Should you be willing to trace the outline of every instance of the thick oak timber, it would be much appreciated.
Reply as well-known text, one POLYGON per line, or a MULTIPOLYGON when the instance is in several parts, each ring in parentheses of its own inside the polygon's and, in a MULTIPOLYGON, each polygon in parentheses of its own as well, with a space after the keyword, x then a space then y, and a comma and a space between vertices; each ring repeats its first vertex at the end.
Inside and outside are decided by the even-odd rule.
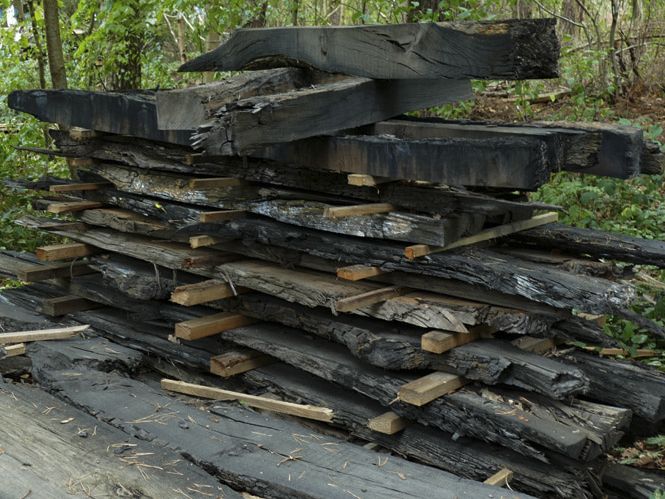
POLYGON ((297 68, 280 68, 280 69, 246 72, 212 83, 180 89, 158 91, 156 95, 157 116, 159 128, 167 130, 193 130, 203 123, 209 121, 221 107, 240 100, 261 95, 281 93, 297 89, 314 83, 315 79, 312 72, 297 68))
POLYGON ((247 292, 247 288, 239 288, 233 287, 224 281, 212 279, 196 283, 183 285, 174 289, 171 294, 170 300, 175 303, 186 306, 192 306, 232 297, 236 296, 241 293, 247 292))
POLYGON ((534 216, 529 219, 502 225, 481 231, 473 235, 459 239, 445 246, 437 248, 430 247, 426 245, 416 245, 405 248, 405 257, 411 259, 470 245, 508 235, 513 233, 547 224, 556 222, 558 219, 558 213, 552 212, 534 216))
POLYGON ((70 295, 49 299, 42 302, 42 312, 50 316, 57 316, 66 315, 71 313, 98 307, 99 305, 84 298, 70 295))
POLYGON ((35 265, 17 270, 16 275, 19 280, 26 282, 34 282, 59 278, 67 278, 96 272, 87 263, 81 262, 73 262, 69 263, 52 264, 40 265, 35 265))
POLYGON ((487 139, 502 137, 525 137, 538 138, 548 145, 550 161, 555 165, 555 169, 621 178, 629 178, 641 172, 643 163, 648 163, 652 155, 644 151, 645 143, 642 130, 634 127, 596 123, 540 122, 518 125, 510 123, 490 123, 444 120, 433 118, 401 118, 375 124, 364 129, 364 133, 381 134, 389 134, 404 139, 482 138, 487 139))
POLYGON ((79 325, 81 326, 63 327, 50 329, 12 332, 4 332, 0 333, 0 345, 14 344, 17 343, 39 341, 67 339, 75 336, 88 329, 90 325, 79 325))
POLYGON ((630 420, 630 411, 577 400, 560 402, 532 393, 509 391, 495 387, 478 390, 470 385, 438 398, 420 407, 400 402, 398 396, 399 387, 417 378, 410 374, 376 368, 350 356, 342 346, 312 338, 284 327, 265 323, 260 328, 250 326, 227 331, 224 337, 230 341, 262 351, 305 371, 356 391, 376 400, 400 416, 452 432, 457 432, 498 443, 530 456, 543 459, 542 448, 551 449, 577 459, 591 460, 605 449, 617 442, 630 420), (526 396, 531 404, 518 404, 521 396, 526 396))
POLYGON ((501 187, 523 190, 535 190, 548 180, 552 167, 547 146, 539 139, 528 137, 500 137, 489 139, 469 139, 463 138, 419 140, 400 139, 389 136, 353 135, 340 135, 309 138, 285 144, 272 145, 253 151, 252 156, 323 170, 426 181, 451 185, 487 187, 501 187))
POLYGON ((647 264, 665 268, 665 242, 661 241, 633 237, 621 234, 589 229, 584 229, 567 226, 563 224, 551 224, 546 226, 532 229, 511 235, 509 239, 515 244, 533 246, 541 248, 555 248, 576 253, 588 254, 597 258, 607 258, 639 264, 647 264))
POLYGON ((44 261, 67 260, 88 256, 94 254, 97 250, 93 247, 89 245, 78 243, 69 243, 67 244, 60 244, 38 247, 35 252, 37 258, 44 261))
POLYGON ((78 126, 98 131, 143 138, 155 141, 173 143, 189 146, 191 130, 159 130, 157 123, 157 115, 155 103, 155 93, 150 91, 116 92, 93 92, 78 90, 18 90, 11 93, 8 98, 9 108, 31 114, 42 121, 59 124, 67 127, 78 126))
POLYGON ((411 405, 422 406, 442 396, 450 393, 462 387, 466 382, 464 379, 456 375, 442 372, 434 372, 401 386, 397 394, 400 401, 411 405))
MULTIPOLYGON (((254 220, 250 223, 240 220, 234 220, 214 227, 209 234, 242 239, 298 251, 339 263, 340 258, 347 264, 362 264, 376 266, 385 271, 396 271, 458 281, 494 291, 522 297, 557 308, 568 309, 572 308, 591 313, 613 312, 633 299, 635 292, 632 287, 603 279, 577 275, 553 268, 544 269, 541 265, 488 250, 472 247, 462 248, 442 254, 430 255, 426 261, 417 260, 409 261, 403 257, 403 248, 395 244, 381 241, 370 241, 278 224, 270 221, 254 220)), ((476 289, 476 299, 481 297, 476 289)))
POLYGON ((408 422, 393 412, 390 411, 373 418, 368 421, 368 427, 373 431, 389 435, 392 435, 401 431, 407 426, 408 422))
POLYGON ((332 207, 326 204, 313 201, 293 201, 276 199, 249 205, 248 210, 274 219, 278 221, 324 231, 369 238, 386 239, 414 242, 440 241, 445 245, 445 241, 452 242, 467 234, 472 234, 481 229, 486 218, 482 215, 475 215, 463 213, 442 218, 425 216, 406 212, 398 212, 387 209, 382 205, 376 208, 383 213, 369 213, 355 212, 354 207, 332 207), (331 209, 335 213, 341 208, 341 212, 352 213, 354 216, 332 217, 326 216, 326 211, 331 209))
POLYGON ((273 143, 282 143, 335 132, 368 124, 398 115, 402 113, 472 98, 473 94, 468 80, 455 80, 441 81, 422 79, 380 80, 349 77, 337 77, 330 81, 324 81, 309 87, 279 94, 256 96, 230 103, 219 110, 212 121, 204 122, 193 136, 192 147, 205 150, 207 155, 244 154, 260 146, 273 143))
POLYGON ((228 351, 210 358, 210 372, 221 377, 228 377, 243 373, 248 371, 274 362, 274 359, 269 356, 250 349, 239 349, 228 351))
POLYGON ((194 340, 218 334, 225 331, 254 323, 254 319, 238 314, 226 312, 206 316, 178 323, 175 328, 175 337, 187 340, 194 340))
POLYGON ((237 400, 247 405, 272 411, 325 422, 330 422, 333 417, 333 413, 330 409, 286 402, 212 387, 197 385, 176 380, 162 379, 161 384, 163 389, 194 396, 219 400, 237 400))
POLYGON ((182 65, 179 71, 221 71, 289 66, 313 67, 325 71, 381 79, 439 78, 462 79, 512 79, 549 78, 558 76, 559 45, 555 31, 556 19, 539 19, 480 22, 404 24, 366 26, 241 29, 234 32, 230 39, 214 50, 182 65))
MULTIPOLYGON (((555 207, 512 197, 501 199, 450 187, 400 182, 384 183, 379 190, 373 187, 356 187, 348 185, 347 175, 326 170, 313 170, 309 168, 252 158, 222 157, 209 158, 207 163, 187 164, 187 155, 181 148, 135 139, 131 142, 121 141, 122 137, 109 136, 106 140, 96 140, 85 153, 101 160, 151 170, 169 171, 175 173, 220 175, 276 185, 325 193, 368 202, 384 202, 426 213, 442 215, 455 212, 501 215, 509 214, 511 218, 529 218, 534 209, 554 209, 555 207)), ((61 149, 59 154, 82 154, 81 147, 64 141, 62 134, 51 132, 61 149)))

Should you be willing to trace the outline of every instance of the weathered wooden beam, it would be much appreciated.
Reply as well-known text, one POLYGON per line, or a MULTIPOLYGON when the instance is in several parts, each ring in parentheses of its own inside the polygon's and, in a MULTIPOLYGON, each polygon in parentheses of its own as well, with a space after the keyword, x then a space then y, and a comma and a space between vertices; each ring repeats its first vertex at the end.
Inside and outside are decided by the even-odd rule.
POLYGON ((43 265, 35 265, 25 268, 17 270, 16 275, 19 280, 26 282, 35 282, 59 278, 67 278, 75 276, 87 274, 95 272, 87 263, 81 262, 66 263, 43 265))
POLYGON ((160 130, 158 126, 154 92, 149 91, 129 92, 92 92, 77 90, 19 90, 11 93, 8 98, 9 108, 31 114, 42 121, 56 123, 68 127, 77 126, 97 131, 144 138, 155 141, 179 144, 189 146, 191 130, 160 130))
POLYGON ((212 279, 196 283, 179 286, 172 291, 170 300, 175 303, 186 306, 192 306, 232 297, 248 291, 246 288, 232 286, 224 281, 212 279))
POLYGON ((92 255, 97 251, 96 248, 86 244, 76 243, 70 243, 66 244, 60 244, 38 247, 35 252, 37 258, 44 261, 67 260, 92 255))
POLYGON ((69 295, 50 299, 43 301, 41 307, 43 313, 50 316, 59 316, 90 309, 98 307, 99 305, 87 299, 76 296, 69 295))
POLYGON ((219 355, 212 356, 210 360, 210 373, 226 378, 237 375, 269 364, 275 361, 272 357, 250 349, 227 351, 219 355))
POLYGON ((300 65, 305 65, 333 73, 341 73, 381 79, 437 78, 516 79, 556 77, 559 45, 555 32, 556 21, 551 19, 483 22, 405 24, 370 26, 240 29, 218 48, 184 64, 180 71, 222 71, 300 65))
POLYGON ((634 127, 596 123, 542 122, 531 123, 525 126, 507 123, 455 122, 432 118, 402 118, 374 124, 366 131, 377 135, 388 134, 404 139, 439 139, 462 138, 490 139, 500 137, 525 137, 538 138, 547 145, 551 161, 557 170, 562 170, 622 178, 629 178, 641 172, 643 164, 646 164, 651 156, 643 151, 645 144, 642 131, 634 127))
POLYGON ((436 354, 440 354, 459 346, 478 340, 481 336, 480 332, 477 330, 472 330, 467 333, 454 333, 434 330, 423 334, 421 338, 421 346, 422 350, 436 354))
POLYGON ((237 313, 222 312, 222 313, 205 316, 178 323, 175 327, 175 336, 188 341, 195 340, 218 334, 225 331, 254 323, 256 320, 237 313))
POLYGON ((549 158, 547 147, 540 139, 531 137, 500 137, 489 139, 436 139, 424 140, 404 139, 388 136, 356 135, 341 135, 317 137, 264 147, 250 153, 254 157, 294 164, 320 170, 329 170, 378 176, 425 181, 450 185, 494 187, 528 190, 534 190, 547 181, 553 166, 549 158))
POLYGON ((139 214, 130 210, 113 208, 107 208, 103 209, 87 209, 78 215, 79 219, 86 224, 110 228, 123 233, 129 233, 140 234, 146 236, 157 237, 165 239, 172 238, 175 230, 168 223, 139 214))
POLYGON ((408 425, 408 421, 402 418, 393 412, 390 411, 373 418, 368 421, 368 427, 373 431, 389 435, 395 434, 403 430, 408 425))
POLYGON ((161 383, 162 388, 166 390, 198 397, 208 398, 216 400, 232 400, 239 401, 249 406, 280 413, 326 422, 332 421, 333 413, 330 409, 323 407, 318 407, 281 401, 263 397, 211 387, 162 378, 161 383))
POLYGON ((471 245, 512 234, 519 231, 526 230, 543 225, 556 222, 558 219, 558 213, 554 212, 537 215, 529 219, 502 225, 481 231, 473 235, 459 239, 443 247, 435 248, 425 245, 415 245, 407 247, 404 252, 406 258, 412 259, 461 247, 471 245))
POLYGON ((513 477, 513 472, 510 470, 505 468, 500 470, 485 480, 483 483, 490 485, 502 487, 507 486, 513 477))
POLYGON ((18 343, 27 342, 53 340, 65 339, 73 337, 86 330, 91 326, 88 325, 78 325, 80 326, 64 327, 49 329, 14 332, 4 332, 0 333, 0 345, 14 344, 18 343))
POLYGON ((433 372, 421 378, 419 378, 401 386, 398 392, 398 396, 399 400, 405 403, 417 406, 423 406, 438 398, 451 393, 463 386, 467 382, 462 378, 453 374, 442 372, 433 372))
POLYGON ((228 104, 220 109, 212 120, 204 121, 193 137, 192 145, 203 150, 209 155, 222 155, 243 154, 263 145, 274 143, 283 143, 331 133, 372 123, 407 112, 462 100, 473 98, 469 81, 463 79, 435 82, 425 79, 377 80, 334 75, 315 85, 282 93, 254 96, 228 104))
POLYGON ((647 264, 665 268, 665 242, 656 240, 638 238, 621 234, 591 229, 571 227, 561 224, 553 224, 532 229, 509 236, 512 243, 522 246, 527 245, 542 248, 555 248, 579 254, 587 254, 599 258, 607 258, 640 264, 647 264))
POLYGON ((221 107, 241 100, 261 95, 280 93, 298 89, 312 84, 316 81, 312 72, 298 68, 282 68, 271 70, 244 72, 222 80, 207 84, 180 89, 158 91, 156 96, 157 116, 159 129, 174 130, 194 129, 203 123, 209 121, 221 107))
POLYGON ((55 214, 76 212, 91 209, 97 208, 101 208, 103 205, 100 203, 92 201, 74 201, 70 202, 57 202, 48 204, 47 211, 55 214))

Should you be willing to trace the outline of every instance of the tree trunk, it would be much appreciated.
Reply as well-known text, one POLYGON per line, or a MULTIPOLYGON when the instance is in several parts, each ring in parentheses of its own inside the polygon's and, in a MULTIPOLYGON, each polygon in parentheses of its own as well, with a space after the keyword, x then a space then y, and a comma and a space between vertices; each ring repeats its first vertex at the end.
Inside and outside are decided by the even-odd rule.
POLYGON ((128 4, 132 12, 130 19, 127 19, 127 30, 124 36, 126 41, 126 51, 122 58, 116 61, 117 65, 116 70, 111 76, 111 90, 124 90, 137 89, 141 87, 142 72, 141 55, 144 43, 145 34, 142 19, 143 14, 141 5, 138 0, 133 0, 128 4))
POLYGON ((59 24, 58 4, 57 0, 43 0, 44 18, 48 58, 49 66, 53 88, 67 88, 67 83, 65 66, 59 24))

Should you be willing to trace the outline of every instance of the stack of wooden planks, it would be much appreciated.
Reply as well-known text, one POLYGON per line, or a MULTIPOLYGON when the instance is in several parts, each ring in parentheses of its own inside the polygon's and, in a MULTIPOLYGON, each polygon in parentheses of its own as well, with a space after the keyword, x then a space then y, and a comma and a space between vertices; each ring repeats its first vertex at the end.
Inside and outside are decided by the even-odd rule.
MULTIPOLYGON (((638 495, 630 470, 616 471, 605 481, 606 453, 636 429, 655 428, 665 419, 665 375, 641 364, 597 353, 626 355, 602 329, 606 314, 634 319, 650 334, 665 338, 661 326, 628 309, 636 291, 628 281, 630 270, 614 261, 665 267, 665 243, 555 224, 560 207, 528 201, 527 193, 546 183, 551 173, 563 170, 622 178, 660 172, 663 157, 635 128, 591 123, 474 123, 405 117, 404 113, 471 97, 469 78, 507 79, 555 77, 559 49, 551 19, 473 23, 239 30, 219 48, 187 63, 182 70, 247 71, 209 85, 159 92, 100 93, 71 90, 16 91, 9 96, 10 106, 62 127, 50 132, 57 149, 22 148, 68 158, 73 179, 48 178, 11 185, 42 191, 34 206, 57 217, 25 217, 20 223, 66 238, 71 242, 38 248, 36 256, 4 255, 0 267, 33 285, 4 294, 19 307, 40 305, 45 314, 90 324, 96 333, 152 358, 151 366, 166 376, 162 388, 208 399, 240 401, 249 406, 324 422, 409 458, 470 480, 497 484, 540 497, 593 497, 618 488, 638 495)), ((42 369, 43 381, 91 412, 113 413, 117 400, 85 398, 81 377, 72 389, 61 374, 42 369)), ((443 478, 429 485, 479 497, 468 485, 454 487, 443 478)), ((265 484, 247 491, 265 494, 265 484)))

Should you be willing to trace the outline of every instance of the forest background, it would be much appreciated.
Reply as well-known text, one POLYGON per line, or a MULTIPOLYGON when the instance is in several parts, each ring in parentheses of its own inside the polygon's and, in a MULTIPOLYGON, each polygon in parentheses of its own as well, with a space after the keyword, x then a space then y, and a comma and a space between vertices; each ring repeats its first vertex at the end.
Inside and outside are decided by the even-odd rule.
MULTIPOLYGON (((46 126, 25 114, 17 114, 7 108, 7 93, 16 89, 63 87, 99 90, 151 89, 180 87, 223 78, 223 74, 176 73, 179 64, 217 46, 234 28, 297 25, 375 24, 410 22, 483 20, 556 16, 562 48, 559 79, 520 82, 474 81, 475 100, 428 110, 418 114, 463 119, 522 121, 539 120, 602 121, 640 126, 649 139, 665 142, 665 0, 226 0, 222 1, 164 0, 0 0, 0 179, 39 177, 46 174, 68 175, 64 161, 18 150, 17 146, 50 147, 46 126)), ((665 240, 664 175, 640 176, 628 181, 563 173, 559 173, 532 198, 564 206, 563 221, 578 226, 599 228, 647 238, 665 240)), ((31 194, 13 192, 0 183, 0 249, 30 250, 49 241, 47 237, 17 226, 13 221, 31 210, 31 194)), ((665 272, 638 267, 640 299, 635 308, 665 328, 665 272)), ((633 323, 609 317, 605 329, 634 353, 638 347, 657 349, 660 355, 644 361, 665 371, 665 344, 657 342, 633 323)), ((619 451, 618 460, 665 468, 665 435, 619 451)), ((0 282, 0 287, 18 282, 0 282)))

